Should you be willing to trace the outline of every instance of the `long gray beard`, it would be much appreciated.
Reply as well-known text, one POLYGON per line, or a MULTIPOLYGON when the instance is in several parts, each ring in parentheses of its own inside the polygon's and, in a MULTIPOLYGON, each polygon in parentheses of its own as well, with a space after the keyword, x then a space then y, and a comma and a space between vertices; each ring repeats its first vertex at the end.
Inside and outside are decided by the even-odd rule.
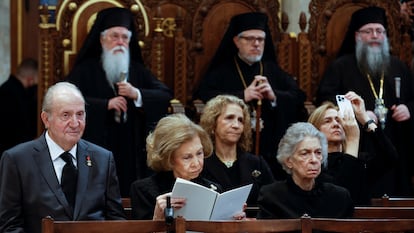
POLYGON ((360 70, 364 73, 368 73, 374 77, 380 77, 383 73, 386 74, 388 70, 390 64, 390 60, 389 45, 386 37, 383 42, 381 47, 377 47, 373 48, 368 45, 368 43, 364 43, 359 39, 356 40, 356 59, 360 70))
POLYGON ((113 84, 120 81, 119 79, 122 72, 126 73, 128 72, 129 64, 129 50, 126 48, 121 46, 117 46, 110 50, 104 49, 103 48, 102 56, 101 56, 103 68, 106 74, 107 79, 109 83, 113 84), (115 55, 113 52, 114 50, 118 50, 121 49, 125 52, 122 53, 118 51, 115 55))

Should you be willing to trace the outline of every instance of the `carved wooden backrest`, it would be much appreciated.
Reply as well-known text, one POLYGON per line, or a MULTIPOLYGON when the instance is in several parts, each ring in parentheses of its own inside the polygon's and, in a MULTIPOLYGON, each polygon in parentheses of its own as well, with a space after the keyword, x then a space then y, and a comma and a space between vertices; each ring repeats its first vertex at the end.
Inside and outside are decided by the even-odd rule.
POLYGON ((310 12, 309 29, 309 38, 312 43, 312 75, 313 83, 312 90, 316 91, 317 86, 328 64, 335 58, 344 38, 349 22, 351 16, 353 12, 364 7, 371 6, 376 6, 384 8, 386 12, 388 24, 387 33, 392 54, 398 56, 408 64, 411 57, 411 55, 405 51, 411 51, 411 46, 406 36, 401 34, 402 23, 399 12, 399 6, 398 1, 379 0, 343 0, 337 1, 311 0, 309 7, 310 12))

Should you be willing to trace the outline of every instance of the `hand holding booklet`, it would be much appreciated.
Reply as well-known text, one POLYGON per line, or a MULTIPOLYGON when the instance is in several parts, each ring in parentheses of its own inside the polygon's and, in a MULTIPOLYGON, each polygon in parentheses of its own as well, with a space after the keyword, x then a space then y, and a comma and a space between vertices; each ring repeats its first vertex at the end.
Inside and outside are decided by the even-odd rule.
POLYGON ((178 210, 175 210, 174 217, 181 216, 189 220, 231 220, 234 215, 243 211, 243 205, 245 204, 253 184, 250 184, 230 190, 221 194, 213 190, 198 184, 181 178, 177 178, 173 188, 171 196, 174 197, 179 197, 186 198, 186 205, 178 210))

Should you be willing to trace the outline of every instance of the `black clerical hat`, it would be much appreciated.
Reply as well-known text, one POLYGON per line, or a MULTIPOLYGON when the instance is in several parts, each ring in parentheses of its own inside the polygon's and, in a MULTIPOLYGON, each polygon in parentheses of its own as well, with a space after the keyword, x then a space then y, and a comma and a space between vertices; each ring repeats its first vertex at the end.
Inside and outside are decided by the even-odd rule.
MULTIPOLYGON (((266 35, 265 40, 263 55, 261 61, 272 61, 277 62, 276 57, 275 48, 273 42, 271 33, 268 24, 268 18, 265 13, 255 12, 249 12, 247 13, 242 13, 234 16, 230 19, 229 24, 218 47, 207 68, 203 75, 205 76, 209 73, 224 66, 225 67, 232 67, 234 64, 234 59, 238 53, 238 49, 234 43, 233 38, 239 34, 244 31, 256 29, 264 31, 266 35)), ((193 93, 193 98, 196 99, 200 98, 198 91, 199 91, 197 87, 193 93)))
POLYGON ((233 31, 233 35, 236 35, 244 31, 253 29, 257 29, 261 30, 266 31, 268 18, 265 14, 257 12, 250 12, 248 13, 241 14, 234 16, 231 20, 230 24, 234 27, 233 31))
POLYGON ((351 20, 349 26, 349 30, 353 32, 354 32, 358 30, 363 26, 370 23, 378 23, 383 25, 386 30, 387 26, 387 22, 385 13, 385 9, 373 6, 371 7, 363 8, 354 12, 352 15, 351 20))
POLYGON ((338 56, 355 52, 355 32, 359 30, 363 26, 370 23, 378 23, 383 25, 386 30, 387 28, 387 22, 385 10, 383 8, 372 6, 363 8, 356 11, 352 14, 348 29, 338 54, 338 56))
POLYGON ((127 28, 129 30, 133 30, 134 25, 133 27, 132 21, 133 22, 131 13, 128 9, 124 8, 115 7, 113 8, 108 8, 103 10, 98 13, 96 20, 96 22, 100 22, 100 28, 99 26, 100 31, 105 31, 104 30, 112 27, 119 26, 127 28))
POLYGON ((258 12, 247 12, 249 13, 244 13, 233 16, 231 19, 228 27, 215 54, 211 60, 208 68, 206 72, 207 73, 212 70, 221 65, 233 61, 233 57, 237 55, 238 49, 235 45, 233 41, 234 36, 236 36, 241 32, 248 30, 255 29, 263 30, 266 34, 265 42, 265 46, 263 55, 262 60, 269 60, 276 61, 276 56, 271 33, 268 24, 268 18, 266 14, 258 12))

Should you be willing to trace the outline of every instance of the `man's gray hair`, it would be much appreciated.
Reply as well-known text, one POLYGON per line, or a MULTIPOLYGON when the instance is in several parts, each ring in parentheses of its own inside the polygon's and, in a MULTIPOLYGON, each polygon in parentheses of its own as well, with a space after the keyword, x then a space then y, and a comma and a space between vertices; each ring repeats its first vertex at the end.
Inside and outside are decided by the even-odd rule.
POLYGON ((53 103, 54 97, 58 94, 60 94, 66 92, 71 92, 72 94, 80 96, 83 100, 83 102, 85 102, 84 98, 81 92, 78 88, 78 87, 71 83, 67 82, 59 82, 49 87, 44 97, 42 105, 42 111, 45 112, 50 113, 52 106, 53 108, 53 103))

